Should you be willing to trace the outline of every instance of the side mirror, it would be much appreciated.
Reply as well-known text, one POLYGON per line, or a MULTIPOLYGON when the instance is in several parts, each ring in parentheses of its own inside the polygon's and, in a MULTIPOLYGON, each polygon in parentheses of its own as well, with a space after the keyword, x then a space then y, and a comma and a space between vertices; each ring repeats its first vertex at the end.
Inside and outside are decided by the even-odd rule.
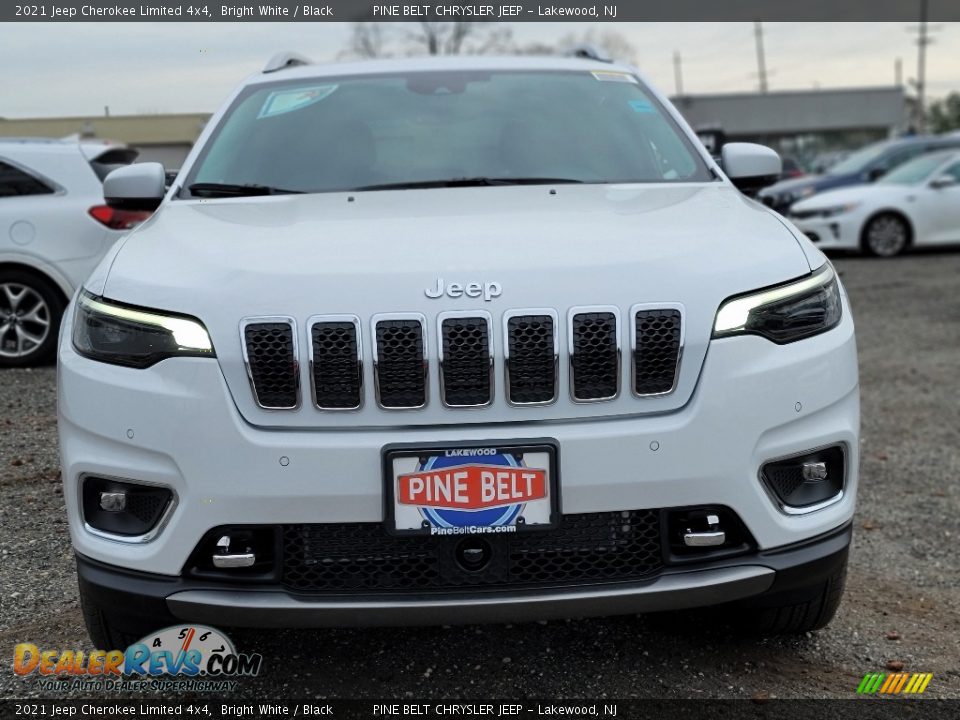
POLYGON ((777 181, 782 171, 782 161, 778 154, 770 148, 758 144, 748 143, 726 143, 721 150, 721 163, 724 171, 734 185, 742 191, 756 191, 777 181))
POLYGON ((867 173, 867 182, 872 183, 874 182, 887 173, 889 169, 887 168, 878 168, 871 168, 867 173))
POLYGON ((108 206, 116 209, 153 211, 159 206, 165 194, 165 174, 163 166, 159 163, 149 162, 124 166, 109 173, 103 183, 104 198, 108 206))
POLYGON ((960 181, 952 175, 947 175, 946 174, 934 178, 929 184, 932 189, 941 189, 957 185, 960 181))

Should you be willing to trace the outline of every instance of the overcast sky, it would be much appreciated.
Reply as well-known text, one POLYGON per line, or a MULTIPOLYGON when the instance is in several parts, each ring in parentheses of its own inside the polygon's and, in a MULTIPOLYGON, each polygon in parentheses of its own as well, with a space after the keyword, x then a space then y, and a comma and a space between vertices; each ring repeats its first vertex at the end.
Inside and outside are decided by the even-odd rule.
MULTIPOLYGON (((108 105, 112 114, 211 112, 241 77, 259 70, 270 55, 279 50, 297 50, 319 61, 334 61, 346 45, 351 27, 344 23, 52 23, 0 23, 0 118, 100 115, 108 105)), ((905 82, 916 76, 915 36, 904 23, 768 23, 764 25, 770 89, 802 89, 894 84, 896 58, 902 58, 905 82)), ((637 48, 636 61, 652 81, 668 93, 674 93, 673 52, 682 54, 685 93, 750 91, 756 89, 756 56, 752 23, 619 23, 600 26, 621 33, 637 48)), ((928 95, 938 97, 960 88, 960 23, 940 24, 928 57, 928 95)), ((520 44, 555 41, 562 36, 591 27, 590 23, 512 23, 514 40, 520 44)))

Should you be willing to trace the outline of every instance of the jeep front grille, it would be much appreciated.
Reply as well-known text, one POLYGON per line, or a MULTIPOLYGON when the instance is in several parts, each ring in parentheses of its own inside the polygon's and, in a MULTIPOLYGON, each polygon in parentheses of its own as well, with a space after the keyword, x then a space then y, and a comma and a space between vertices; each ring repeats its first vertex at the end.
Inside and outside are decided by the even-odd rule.
MULTIPOLYGON (((500 398, 515 406, 547 405, 559 399, 559 350, 561 337, 565 337, 570 399, 581 404, 609 401, 619 397, 622 383, 626 381, 636 397, 667 395, 676 388, 683 345, 683 317, 681 305, 636 305, 622 322, 620 308, 605 306, 572 308, 560 323, 558 312, 544 308, 505 311, 499 326, 487 311, 441 312, 429 328, 425 317, 416 313, 375 315, 367 321, 352 315, 313 316, 307 320, 305 334, 314 407, 322 411, 355 410, 363 407, 367 391, 364 380, 363 347, 373 352, 372 378, 377 405, 386 410, 420 409, 429 403, 429 366, 432 355, 437 362, 441 403, 450 408, 483 408, 500 398), (623 369, 621 339, 629 337, 631 360, 623 369), (497 356, 502 358, 503 391, 497 391, 497 356)), ((247 368, 257 405, 270 410, 291 410, 300 407, 300 376, 296 323, 291 317, 246 318, 240 329, 247 368)))
POLYGON ((463 316, 442 316, 439 323, 440 339, 440 375, 442 386, 441 391, 444 404, 451 407, 480 407, 488 405, 492 400, 493 376, 493 359, 491 341, 491 321, 489 315, 474 314, 463 316))
POLYGON ((676 308, 650 309, 637 310, 634 314, 633 378, 634 394, 641 396, 671 393, 675 386, 682 344, 682 323, 680 310, 676 308))
POLYGON ((299 369, 295 325, 291 318, 255 318, 246 320, 242 327, 246 365, 258 406, 267 409, 296 409, 299 405, 299 369))
POLYGON ((362 387, 362 362, 361 358, 359 320, 353 317, 334 318, 330 317, 314 321, 309 325, 312 346, 311 363, 311 379, 313 383, 314 401, 318 409, 347 410, 359 408, 363 404, 362 387))
POLYGON ((579 402, 609 399, 616 397, 619 391, 620 365, 620 355, 617 314, 611 311, 596 312, 581 312, 573 315, 570 331, 570 350, 571 394, 574 400, 579 402))
POLYGON ((379 316, 374 320, 375 344, 374 366, 376 389, 379 404, 386 409, 406 409, 423 407, 427 401, 427 355, 425 322, 422 318, 379 316))
POLYGON ((518 314, 506 317, 506 346, 505 363, 507 370, 507 398, 513 404, 535 405, 552 403, 557 397, 558 352, 555 314, 518 314))

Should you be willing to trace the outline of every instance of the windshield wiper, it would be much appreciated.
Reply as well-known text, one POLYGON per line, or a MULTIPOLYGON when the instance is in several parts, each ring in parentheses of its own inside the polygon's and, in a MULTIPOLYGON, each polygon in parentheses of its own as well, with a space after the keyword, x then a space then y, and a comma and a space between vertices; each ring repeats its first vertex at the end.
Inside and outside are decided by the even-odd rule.
POLYGON ((257 184, 237 184, 204 182, 191 184, 188 188, 192 195, 200 197, 232 197, 261 196, 287 194, 299 194, 303 191, 285 189, 257 184))
POLYGON ((469 177, 419 181, 411 181, 368 185, 351 188, 352 191, 366 191, 439 188, 456 187, 498 186, 521 185, 579 184, 582 180, 567 178, 535 177, 484 177, 469 177))

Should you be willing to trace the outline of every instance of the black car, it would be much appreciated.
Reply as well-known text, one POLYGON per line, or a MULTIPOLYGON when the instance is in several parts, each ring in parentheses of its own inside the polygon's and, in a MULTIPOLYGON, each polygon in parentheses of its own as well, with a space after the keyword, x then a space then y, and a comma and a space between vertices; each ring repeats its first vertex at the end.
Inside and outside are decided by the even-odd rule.
POLYGON ((758 196, 761 201, 784 215, 792 204, 823 191, 859 184, 871 183, 894 168, 919 155, 943 149, 960 148, 960 137, 947 137, 925 136, 904 138, 879 142, 865 147, 833 166, 824 175, 811 175, 795 179, 783 180, 762 190, 758 196))

